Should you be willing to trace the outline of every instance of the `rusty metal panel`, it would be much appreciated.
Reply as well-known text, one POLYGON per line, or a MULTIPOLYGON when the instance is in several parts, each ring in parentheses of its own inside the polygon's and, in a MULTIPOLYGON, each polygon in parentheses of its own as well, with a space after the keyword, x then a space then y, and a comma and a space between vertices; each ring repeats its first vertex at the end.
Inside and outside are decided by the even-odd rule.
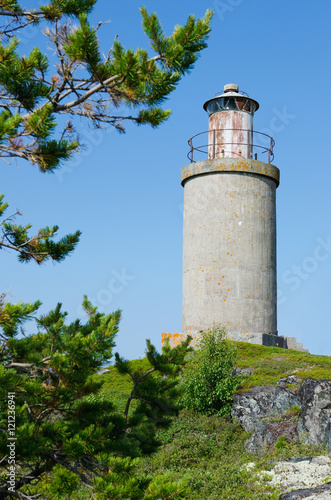
POLYGON ((213 113, 209 118, 208 159, 220 158, 239 158, 252 159, 253 129, 253 116, 249 113, 240 111, 230 110, 228 111, 221 111, 217 113, 213 113))

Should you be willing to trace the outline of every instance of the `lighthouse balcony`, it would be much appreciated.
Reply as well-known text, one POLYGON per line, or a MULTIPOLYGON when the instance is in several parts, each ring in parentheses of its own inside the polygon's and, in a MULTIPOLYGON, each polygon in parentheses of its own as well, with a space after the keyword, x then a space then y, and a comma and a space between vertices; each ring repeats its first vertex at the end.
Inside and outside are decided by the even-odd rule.
POLYGON ((249 129, 241 129, 227 128, 225 129, 214 129, 196 134, 188 140, 189 147, 189 151, 187 155, 191 163, 206 159, 225 158, 229 158, 260 159, 269 164, 274 160, 274 152, 275 140, 267 134, 249 129))

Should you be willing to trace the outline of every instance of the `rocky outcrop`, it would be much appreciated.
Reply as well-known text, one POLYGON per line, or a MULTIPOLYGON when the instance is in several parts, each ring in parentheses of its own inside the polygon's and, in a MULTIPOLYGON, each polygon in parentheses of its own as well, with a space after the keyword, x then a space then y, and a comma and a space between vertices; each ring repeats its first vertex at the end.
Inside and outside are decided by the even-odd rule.
POLYGON ((279 437, 286 436, 290 441, 298 437, 296 426, 296 422, 293 421, 293 414, 287 410, 299 405, 299 400, 296 395, 284 388, 279 386, 265 386, 261 387, 255 387, 247 392, 235 395, 232 416, 239 420, 240 424, 246 432, 250 432, 254 431, 252 436, 246 443, 248 450, 252 452, 262 452, 264 447, 272 447, 277 441, 279 437))
POLYGON ((299 379, 293 376, 278 380, 278 386, 268 386, 256 387, 246 392, 235 395, 232 416, 238 419, 245 431, 254 433, 246 443, 249 451, 260 453, 266 445, 269 449, 283 436, 289 440, 298 438, 301 442, 318 445, 326 445, 331 451, 331 380, 320 381, 312 379, 305 379, 301 384, 297 395, 286 388, 288 384, 298 383, 299 379))
MULTIPOLYGON (((329 481, 331 477, 331 456, 327 455, 322 455, 313 458, 303 457, 278 462, 271 470, 265 471, 259 471, 258 475, 263 482, 267 476, 268 484, 277 488, 282 492, 278 500, 298 500, 302 498, 309 500, 317 499, 324 500, 331 498, 331 483, 329 481)), ((248 471, 254 468, 255 463, 251 462, 245 466, 248 471)))
POLYGON ((271 484, 279 487, 283 493, 279 498, 285 500, 289 499, 293 500, 297 498, 312 498, 312 495, 316 495, 316 499, 321 497, 317 495, 330 495, 330 484, 325 484, 331 476, 331 457, 324 455, 311 458, 305 457, 278 462, 272 470, 267 473, 271 476, 271 484))
POLYGON ((298 422, 297 429, 301 440, 306 443, 321 445, 325 444, 331 451, 331 380, 320 381, 312 379, 307 379, 302 382, 300 387, 298 396, 300 401, 301 412, 298 422))
MULTIPOLYGON (((298 439, 302 442, 315 445, 326 446, 331 452, 331 380, 304 379, 300 385, 300 379, 294 376, 289 376, 278 381, 276 386, 269 386, 255 387, 246 392, 235 394, 232 416, 238 420, 245 431, 254 433, 246 443, 248 450, 257 453, 262 452, 265 447, 272 448, 276 443, 281 444, 282 439, 289 440, 298 439), (294 392, 287 388, 293 385, 301 386, 294 392)), ((278 500, 322 500, 331 499, 331 482, 322 484, 331 478, 331 458, 324 456, 319 457, 295 459, 277 463, 271 472, 273 484, 279 485, 284 493, 280 496, 278 500)))

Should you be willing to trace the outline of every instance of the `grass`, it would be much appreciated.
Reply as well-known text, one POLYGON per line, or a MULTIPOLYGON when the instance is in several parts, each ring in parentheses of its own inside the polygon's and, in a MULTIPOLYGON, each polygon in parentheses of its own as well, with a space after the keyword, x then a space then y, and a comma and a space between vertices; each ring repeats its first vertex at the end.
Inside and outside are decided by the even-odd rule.
MULTIPOLYGON (((236 367, 251 369, 253 373, 245 379, 241 387, 242 391, 247 390, 252 387, 262 385, 275 385, 279 379, 292 375, 301 379, 308 378, 314 378, 320 380, 327 379, 331 379, 331 357, 326 356, 314 355, 306 352, 302 352, 274 347, 268 347, 242 342, 232 342, 237 348, 237 358, 236 367)), ((111 366, 107 374, 95 376, 98 380, 102 379, 104 382, 102 392, 112 399, 115 405, 122 408, 126 401, 132 386, 132 382, 129 375, 119 375, 115 367, 111 366)), ((150 367, 148 360, 145 358, 131 361, 134 368, 138 370, 147 371, 150 367)), ((286 386, 290 389, 297 389, 296 383, 286 386)), ((194 363, 194 354, 189 362, 194 363)))
POLYGON ((300 379, 309 378, 314 378, 320 380, 331 378, 331 357, 310 354, 310 353, 291 350, 285 350, 281 348, 260 346, 243 342, 236 342, 238 350, 238 357, 236 365, 241 368, 252 368, 253 372, 244 382, 241 389, 246 390, 252 387, 262 385, 275 385, 279 379, 290 375, 294 375, 300 379))
POLYGON ((199 415, 191 411, 183 410, 173 421, 171 427, 164 431, 160 431, 158 437, 163 444, 159 451, 148 457, 142 458, 138 466, 139 471, 150 474, 170 472, 173 480, 178 480, 184 476, 188 477, 191 491, 187 497, 188 500, 199 499, 219 500, 220 498, 237 500, 252 499, 263 500, 264 499, 277 500, 280 492, 266 484, 261 485, 253 475, 257 474, 246 469, 245 464, 252 461, 252 456, 245 450, 244 443, 248 436, 238 424, 224 418, 213 416, 199 415))

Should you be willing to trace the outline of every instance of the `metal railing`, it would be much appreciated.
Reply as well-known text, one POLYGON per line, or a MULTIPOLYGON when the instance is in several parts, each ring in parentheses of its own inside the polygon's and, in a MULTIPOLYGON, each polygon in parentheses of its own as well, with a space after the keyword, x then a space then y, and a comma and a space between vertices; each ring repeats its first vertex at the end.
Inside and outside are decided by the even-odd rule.
POLYGON ((268 161, 269 165, 273 161, 274 157, 273 149, 275 145, 275 142, 273 138, 267 134, 247 129, 214 129, 212 130, 199 133, 189 139, 188 142, 190 149, 187 156, 191 163, 198 161, 200 160, 196 156, 207 155, 211 159, 224 157, 245 158, 258 159, 258 153, 264 154, 268 153, 268 161), (252 142, 226 142, 223 140, 218 140, 218 136, 223 132, 225 133, 229 131, 246 132, 252 135, 253 139, 252 142), (247 156, 240 154, 240 147, 249 149, 249 155, 247 156), (197 144, 199 140, 206 136, 207 133, 207 144, 197 144))

